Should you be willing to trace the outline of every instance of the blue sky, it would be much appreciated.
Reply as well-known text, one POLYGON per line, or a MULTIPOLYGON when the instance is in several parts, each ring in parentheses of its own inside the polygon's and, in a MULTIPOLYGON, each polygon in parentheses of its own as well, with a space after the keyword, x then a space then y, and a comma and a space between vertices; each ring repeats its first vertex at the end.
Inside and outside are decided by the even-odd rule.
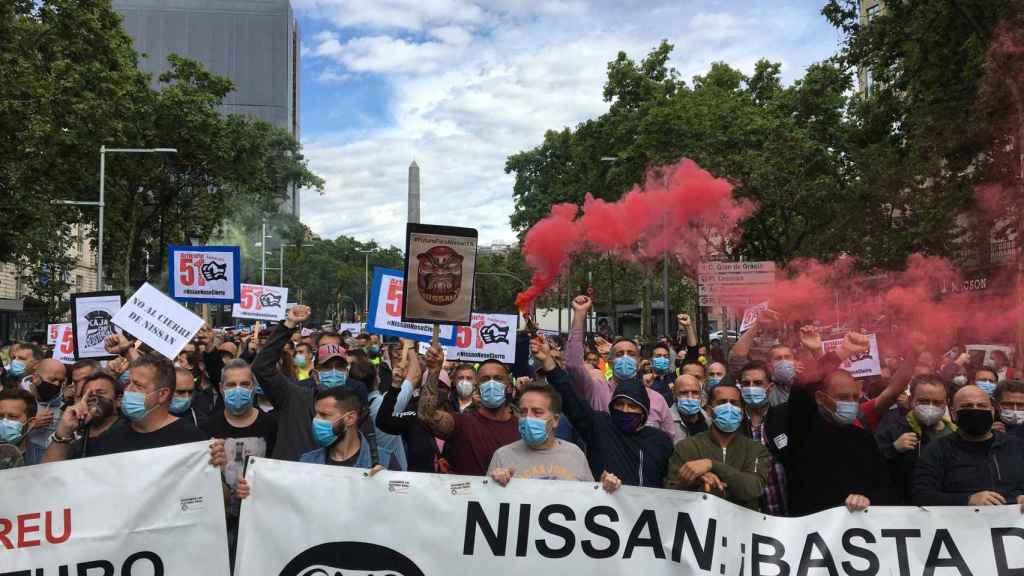
POLYGON ((532 0, 292 0, 302 34, 301 138, 311 167, 328 181, 324 195, 304 193, 301 219, 317 233, 329 239, 343 234, 387 244, 402 245, 406 210, 406 170, 414 158, 421 167, 423 222, 478 227, 482 244, 515 239, 508 222, 513 207, 512 178, 503 171, 506 156, 539 145, 546 130, 571 126, 607 111, 601 95, 607 63, 621 50, 638 60, 666 38, 676 46, 671 64, 687 79, 706 70, 713 61, 724 61, 749 73, 761 57, 782 63, 786 83, 801 76, 806 66, 834 54, 841 37, 820 14, 821 1, 685 0, 532 0))

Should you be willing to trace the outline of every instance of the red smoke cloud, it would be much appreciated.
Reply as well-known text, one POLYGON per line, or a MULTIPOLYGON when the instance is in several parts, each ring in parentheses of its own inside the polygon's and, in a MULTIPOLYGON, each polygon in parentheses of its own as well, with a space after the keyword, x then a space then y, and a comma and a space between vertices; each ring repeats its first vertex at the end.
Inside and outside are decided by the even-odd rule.
POLYGON ((735 240, 739 222, 751 212, 752 204, 734 201, 731 196, 732 186, 725 180, 714 177, 689 160, 684 159, 675 165, 649 172, 643 186, 636 187, 615 203, 587 196, 580 212, 575 204, 561 204, 553 207, 549 216, 536 224, 527 232, 522 248, 526 262, 534 271, 531 286, 517 297, 516 304, 522 310, 528 310, 536 298, 550 288, 573 253, 609 253, 626 260, 642 260, 659 256, 667 249, 685 267, 695 270, 701 254, 712 253, 720 246, 735 240))

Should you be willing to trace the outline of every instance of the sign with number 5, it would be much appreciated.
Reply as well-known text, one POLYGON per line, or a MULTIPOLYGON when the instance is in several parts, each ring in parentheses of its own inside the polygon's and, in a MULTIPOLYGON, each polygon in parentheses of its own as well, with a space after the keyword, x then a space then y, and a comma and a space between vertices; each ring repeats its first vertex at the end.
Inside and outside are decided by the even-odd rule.
POLYGON ((241 292, 240 248, 236 246, 177 246, 173 245, 168 247, 168 287, 171 297, 180 302, 235 303, 240 302, 241 292))
POLYGON ((283 320, 286 315, 288 287, 267 286, 248 284, 241 284, 241 293, 240 302, 233 305, 233 318, 239 318, 265 320, 283 320))
MULTIPOLYGON (((432 337, 432 324, 402 322, 403 272, 399 270, 375 268, 367 321, 367 332, 395 336, 420 341, 430 341, 432 337)), ((440 325, 440 344, 447 346, 454 345, 456 336, 452 325, 440 325)))
POLYGON ((75 359, 74 332, 71 323, 54 324, 56 331, 56 339, 54 343, 53 358, 64 364, 75 364, 75 359))

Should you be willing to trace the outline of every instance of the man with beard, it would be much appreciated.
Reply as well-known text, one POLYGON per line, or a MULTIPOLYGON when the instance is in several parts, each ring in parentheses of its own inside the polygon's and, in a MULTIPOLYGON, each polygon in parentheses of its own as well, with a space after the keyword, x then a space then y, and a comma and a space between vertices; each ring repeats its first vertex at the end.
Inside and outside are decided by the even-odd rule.
POLYGON ((88 456, 88 446, 92 440, 101 436, 117 422, 119 404, 116 397, 117 384, 110 374, 100 371, 88 377, 83 381, 81 399, 75 404, 65 410, 43 459, 46 463, 88 456))
POLYGON ((28 442, 25 454, 25 462, 30 465, 41 463, 50 441, 51 435, 56 429, 61 418, 63 401, 62 393, 66 378, 66 367, 57 360, 50 358, 40 361, 29 382, 29 386, 37 401, 37 411, 32 428, 28 435, 28 442))

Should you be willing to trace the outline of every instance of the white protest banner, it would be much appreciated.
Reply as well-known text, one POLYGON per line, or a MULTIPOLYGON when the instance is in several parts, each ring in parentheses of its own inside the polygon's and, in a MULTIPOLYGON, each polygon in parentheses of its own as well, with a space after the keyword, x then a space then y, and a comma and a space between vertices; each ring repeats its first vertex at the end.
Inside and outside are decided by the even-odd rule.
MULTIPOLYGON (((869 350, 857 356, 848 359, 841 364, 840 368, 847 371, 856 378, 875 376, 881 375, 881 365, 876 335, 871 333, 869 336, 869 350)), ((832 340, 824 340, 822 344, 823 353, 827 353, 839 348, 844 339, 834 339, 832 340)))
POLYGON ((348 331, 353 337, 358 335, 366 330, 366 325, 359 323, 340 323, 336 326, 336 330, 339 334, 343 332, 348 331))
POLYGON ((13 576, 36 575, 148 576, 153 575, 225 576, 228 572, 226 530, 220 470, 208 466, 209 450, 206 441, 172 447, 10 469, 0 472, 0 492, 11 497, 0 498, 0 573, 13 576))
MULTIPOLYGON (((367 330, 372 333, 395 336, 420 341, 430 341, 432 337, 432 325, 403 322, 401 317, 403 292, 403 271, 375 267, 369 312, 367 323, 367 330)), ((453 345, 455 341, 455 333, 452 325, 440 325, 440 341, 442 345, 453 345)))
POLYGON ((75 349, 74 332, 71 323, 65 323, 52 325, 57 327, 57 338, 53 350, 53 358, 64 364, 74 364, 76 361, 74 353, 75 349))
POLYGON ((286 316, 286 308, 288 291, 287 287, 266 286, 251 284, 241 284, 241 295, 240 302, 232 305, 232 317, 237 318, 265 320, 283 320, 286 316))
POLYGON ((239 246, 179 246, 173 245, 168 247, 168 285, 170 296, 176 300, 184 302, 235 303, 240 301, 241 282, 240 251, 239 246))
POLYGON ((136 337, 167 358, 174 359, 180 351, 196 334, 203 324, 203 319, 188 310, 146 282, 129 299, 113 319, 113 323, 136 337))
MULTIPOLYGON (((455 344, 451 346, 444 346, 446 360, 476 363, 491 359, 512 365, 515 361, 518 324, 518 315, 473 313, 471 326, 457 326, 455 344)), ((427 344, 421 345, 421 351, 425 351, 427 344)))
POLYGON ((611 496, 591 482, 516 479, 504 488, 485 477, 453 476, 385 471, 368 478, 364 470, 254 458, 247 469, 252 495, 243 502, 235 573, 250 576, 381 574, 410 576, 460 574, 595 576, 740 575, 967 575, 1015 576, 1024 572, 1024 518, 1018 506, 958 507, 872 507, 865 513, 851 513, 840 507, 802 518, 773 517, 745 509, 713 496, 700 493, 624 487, 611 496))
POLYGON ((714 306, 746 306, 770 296, 774 288, 776 269, 774 262, 768 261, 754 261, 752 262, 704 262, 699 265, 698 286, 699 305, 703 307, 714 306))
POLYGON ((122 294, 116 291, 102 291, 104 292, 76 293, 71 295, 71 313, 75 347, 74 354, 76 359, 106 359, 114 357, 106 351, 104 342, 107 337, 113 335, 115 329, 112 320, 122 306, 122 294))
POLYGON ((752 326, 759 316, 761 312, 768 310, 768 302, 763 302, 750 307, 745 310, 740 329, 741 333, 746 331, 752 326))

